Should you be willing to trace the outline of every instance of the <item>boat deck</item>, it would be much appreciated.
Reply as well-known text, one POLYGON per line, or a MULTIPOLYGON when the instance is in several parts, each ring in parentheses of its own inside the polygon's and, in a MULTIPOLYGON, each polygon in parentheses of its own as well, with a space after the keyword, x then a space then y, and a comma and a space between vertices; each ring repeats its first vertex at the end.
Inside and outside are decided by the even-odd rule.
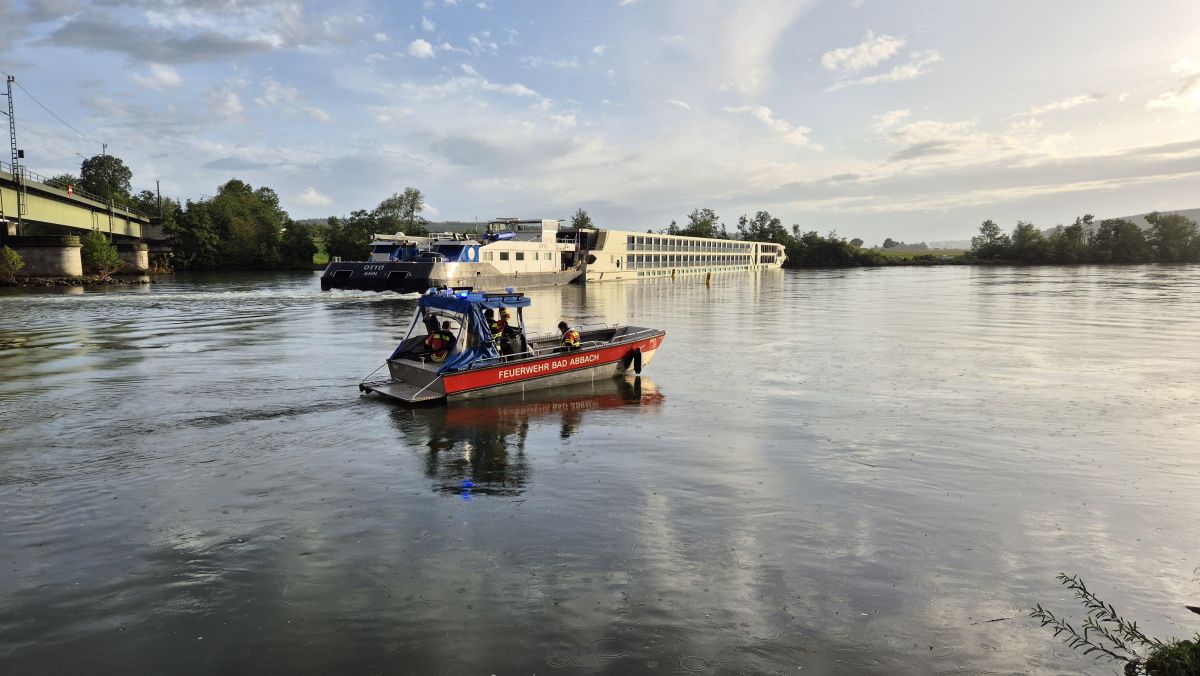
POLYGON ((360 391, 367 392, 372 392, 410 404, 432 402, 444 399, 445 395, 428 386, 422 387, 402 381, 389 379, 380 381, 360 383, 360 391))

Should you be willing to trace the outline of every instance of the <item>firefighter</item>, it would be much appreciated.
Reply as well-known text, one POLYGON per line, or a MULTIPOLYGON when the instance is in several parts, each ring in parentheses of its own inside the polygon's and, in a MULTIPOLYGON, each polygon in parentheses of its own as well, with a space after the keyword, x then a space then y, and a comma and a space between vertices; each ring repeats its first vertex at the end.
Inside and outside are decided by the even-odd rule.
POLYGON ((562 335, 561 345, 568 350, 574 350, 581 348, 581 338, 579 332, 573 329, 564 321, 560 321, 558 327, 562 335))
POLYGON ((441 363, 445 361, 453 345, 455 338, 451 330, 451 323, 448 321, 444 321, 440 330, 434 332, 428 335, 425 340, 425 345, 429 348, 431 356, 431 361, 435 363, 441 363))
POLYGON ((495 313, 491 308, 485 308, 485 315, 492 338, 493 342, 499 351, 504 334, 505 325, 502 320, 496 320, 495 313))

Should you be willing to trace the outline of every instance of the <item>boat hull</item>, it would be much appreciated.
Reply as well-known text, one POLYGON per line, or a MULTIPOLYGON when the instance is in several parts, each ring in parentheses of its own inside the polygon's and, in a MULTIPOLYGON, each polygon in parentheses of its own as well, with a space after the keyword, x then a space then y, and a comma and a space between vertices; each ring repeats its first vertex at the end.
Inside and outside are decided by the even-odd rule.
POLYGON ((335 262, 328 265, 321 278, 321 290, 341 289, 411 293, 421 293, 432 287, 468 287, 482 291, 502 291, 509 287, 540 287, 565 285, 580 277, 582 271, 571 269, 547 272, 517 273, 504 273, 487 263, 444 263, 399 261, 395 262, 335 262))
POLYGON ((619 377, 631 372, 639 372, 652 361, 665 336, 665 331, 654 331, 641 338, 574 351, 559 352, 543 357, 490 365, 438 376, 437 381, 419 389, 414 385, 399 387, 396 379, 378 383, 363 383, 361 389, 409 403, 424 403, 437 399, 453 401, 527 392, 552 387, 619 377))

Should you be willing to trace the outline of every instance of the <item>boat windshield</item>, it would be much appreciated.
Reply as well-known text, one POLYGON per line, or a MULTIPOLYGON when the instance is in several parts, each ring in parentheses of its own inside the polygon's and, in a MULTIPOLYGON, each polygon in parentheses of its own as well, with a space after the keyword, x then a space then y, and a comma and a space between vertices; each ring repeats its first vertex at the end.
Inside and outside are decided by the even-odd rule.
POLYGON ((454 344, 449 353, 453 354, 475 347, 478 341, 471 331, 467 331, 469 320, 461 313, 439 308, 421 307, 416 312, 408 333, 393 353, 390 359, 409 359, 417 361, 428 360, 429 350, 426 344, 426 338, 440 329, 448 330, 454 337, 454 344))

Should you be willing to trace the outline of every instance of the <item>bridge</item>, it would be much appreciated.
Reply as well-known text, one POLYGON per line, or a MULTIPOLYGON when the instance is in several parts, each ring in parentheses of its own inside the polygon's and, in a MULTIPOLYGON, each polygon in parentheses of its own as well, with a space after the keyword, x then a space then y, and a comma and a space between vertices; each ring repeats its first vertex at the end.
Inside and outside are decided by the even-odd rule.
POLYGON ((31 227, 36 231, 40 225, 71 229, 74 234, 82 234, 86 231, 98 231, 126 241, 161 238, 161 225, 151 223, 151 217, 125 208, 105 203, 101 198, 74 190, 64 190, 45 184, 46 178, 19 166, 20 182, 14 175, 12 165, 0 161, 0 220, 17 223, 18 205, 22 202, 21 220, 26 229, 20 234, 27 234, 31 227))

